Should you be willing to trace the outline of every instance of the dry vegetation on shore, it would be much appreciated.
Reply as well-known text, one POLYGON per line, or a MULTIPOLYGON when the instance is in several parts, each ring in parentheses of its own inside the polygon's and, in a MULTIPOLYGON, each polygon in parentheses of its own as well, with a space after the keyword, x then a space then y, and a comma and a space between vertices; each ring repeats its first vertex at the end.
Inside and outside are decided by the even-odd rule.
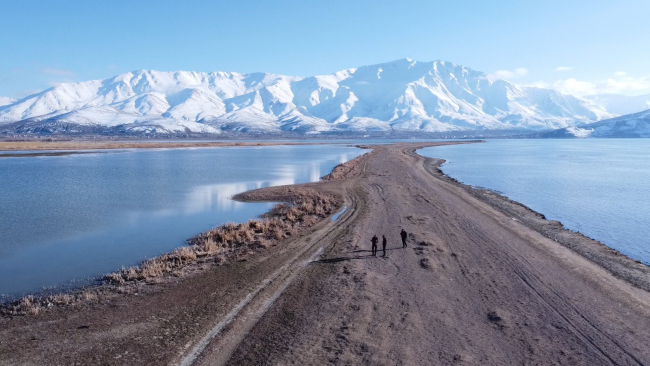
MULTIPOLYGON (((278 204, 260 219, 254 219, 244 223, 226 223, 189 239, 188 245, 163 255, 146 260, 139 265, 123 269, 103 276, 104 284, 119 292, 123 291, 121 285, 157 280, 165 276, 179 276, 181 270, 192 264, 199 264, 211 262, 219 264, 244 258, 248 255, 276 244, 280 241, 316 224, 334 213, 342 204, 334 195, 321 193, 314 190, 305 189, 297 193, 286 203, 278 204)), ((70 306, 82 301, 93 301, 98 299, 104 289, 88 288, 69 293, 44 296, 27 296, 15 302, 0 306, 0 316, 34 315, 54 306, 70 306)))
MULTIPOLYGON (((352 160, 356 162, 351 164, 348 162, 339 164, 333 168, 332 172, 322 177, 322 181, 328 181, 341 180, 349 178, 358 174, 361 170, 363 166, 361 162, 362 160, 367 161, 369 155, 373 154, 374 150, 352 160)), ((360 145, 355 146, 361 149, 372 149, 372 146, 360 145)))
POLYGON ((38 297, 32 295, 26 296, 15 302, 0 307, 0 315, 3 316, 30 315, 36 315, 47 309, 57 306, 67 306, 72 305, 81 301, 94 301, 98 299, 98 294, 91 289, 89 290, 81 290, 74 293, 65 293, 38 297))
POLYGON ((109 274, 105 277, 108 282, 115 284, 120 284, 131 281, 147 281, 175 271, 189 264, 197 262, 213 261, 219 263, 240 259, 246 255, 268 247, 287 237, 297 234, 300 230, 311 227, 324 218, 332 214, 340 205, 334 196, 312 191, 296 195, 292 202, 277 205, 261 219, 254 219, 244 223, 227 223, 189 239, 189 246, 179 248, 170 253, 147 260, 138 267, 124 268, 120 271, 109 274))
MULTIPOLYGON (((282 240, 313 226, 332 215, 342 207, 342 197, 329 193, 323 193, 307 187, 288 186, 267 188, 239 193, 234 199, 246 201, 283 201, 259 219, 254 219, 244 223, 227 223, 200 234, 188 240, 188 245, 157 257, 145 260, 138 266, 126 267, 102 277, 102 285, 83 288, 60 294, 36 296, 30 295, 13 302, 0 304, 0 316, 7 317, 38 314, 47 309, 60 306, 73 306, 80 303, 100 300, 110 294, 136 293, 138 284, 162 281, 166 278, 182 276, 185 269, 190 269, 207 264, 220 264, 243 259, 248 255, 275 245, 282 240)), ((347 178, 359 172, 361 161, 365 161, 372 151, 335 167, 331 173, 321 179, 326 180, 338 180, 347 178)))
POLYGON ((40 141, 0 141, 0 151, 28 151, 51 150, 67 150, 71 151, 80 150, 104 150, 109 149, 170 148, 225 147, 269 146, 284 145, 297 145, 327 143, 325 142, 313 142, 309 141, 301 142, 267 141, 250 142, 233 140, 234 141, 216 141, 194 142, 177 141, 173 142, 157 141, 108 141, 104 140, 94 141, 82 140, 60 141, 52 141, 42 140, 40 141))

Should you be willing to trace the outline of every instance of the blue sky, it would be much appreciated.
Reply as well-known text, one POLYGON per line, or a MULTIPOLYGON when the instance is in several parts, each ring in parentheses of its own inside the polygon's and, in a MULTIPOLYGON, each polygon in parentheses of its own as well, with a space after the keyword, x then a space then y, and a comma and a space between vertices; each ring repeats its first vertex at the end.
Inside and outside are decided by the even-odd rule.
POLYGON ((331 73, 342 69, 384 62, 406 57, 420 61, 443 59, 519 83, 549 87, 579 95, 608 92, 635 95, 650 93, 650 27, 647 18, 650 13, 650 0, 598 1, 569 0, 523 1, 433 1, 405 0, 392 2, 370 1, 163 1, 60 1, 0 0, 0 34, 3 45, 0 60, 0 96, 21 97, 61 82, 104 78, 136 69, 251 72, 260 71, 303 76, 331 73))

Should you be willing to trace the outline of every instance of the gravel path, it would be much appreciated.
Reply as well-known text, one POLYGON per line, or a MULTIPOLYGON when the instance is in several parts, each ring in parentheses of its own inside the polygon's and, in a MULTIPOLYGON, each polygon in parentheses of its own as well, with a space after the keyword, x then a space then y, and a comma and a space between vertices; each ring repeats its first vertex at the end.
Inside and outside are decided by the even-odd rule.
POLYGON ((364 211, 322 261, 314 263, 284 294, 241 343, 230 360, 229 364, 343 364, 398 365, 472 364, 477 365, 542 364, 591 365, 614 364, 650 364, 650 297, 648 293, 612 276, 609 272, 570 250, 526 227, 473 197, 460 187, 433 177, 425 168, 424 159, 399 146, 381 147, 372 157, 356 183, 363 190, 364 211), (389 251, 386 258, 368 256, 372 234, 387 235, 389 251), (408 248, 402 248, 399 236, 401 227, 411 234, 408 248))

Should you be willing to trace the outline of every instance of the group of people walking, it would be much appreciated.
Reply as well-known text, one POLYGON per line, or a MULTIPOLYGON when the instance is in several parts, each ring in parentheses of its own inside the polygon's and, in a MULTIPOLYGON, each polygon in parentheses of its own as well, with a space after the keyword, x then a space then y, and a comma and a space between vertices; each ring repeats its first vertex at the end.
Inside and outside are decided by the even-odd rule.
MULTIPOLYGON (((377 243, 378 245, 378 238, 375 234, 371 240, 372 246, 371 248, 372 252, 372 256, 376 256, 377 254, 378 248, 377 243)), ((401 229, 400 235, 402 242, 402 248, 408 247, 407 246, 406 240, 408 235, 406 231, 403 229, 401 229)), ((386 235, 382 235, 382 253, 383 251, 382 257, 386 257, 386 252, 387 240, 385 236, 386 235)))

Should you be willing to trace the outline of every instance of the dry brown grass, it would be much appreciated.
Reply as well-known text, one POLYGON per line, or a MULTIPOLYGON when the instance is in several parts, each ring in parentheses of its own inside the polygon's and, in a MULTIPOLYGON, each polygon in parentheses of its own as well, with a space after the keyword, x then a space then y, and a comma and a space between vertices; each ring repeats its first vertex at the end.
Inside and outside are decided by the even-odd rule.
MULTIPOLYGON (((110 285, 117 285, 116 291, 127 293, 133 289, 123 284, 154 281, 165 275, 178 275, 183 268, 192 263, 211 262, 220 263, 239 259, 256 251, 267 248, 290 236, 296 235, 302 230, 313 226, 323 219, 333 214, 341 205, 334 196, 312 191, 307 191, 295 196, 291 202, 279 204, 261 218, 242 223, 234 223, 230 222, 200 234, 190 239, 188 246, 179 248, 171 252, 142 262, 140 266, 124 267, 118 271, 104 275, 103 280, 110 285)), ((27 296, 12 303, 0 306, 0 315, 5 316, 28 315, 36 315, 49 308, 56 306, 74 306, 81 302, 98 301, 101 295, 101 288, 88 288, 71 293, 37 297, 27 296)))
POLYGON ((51 138, 46 140, 30 141, 0 141, 0 151, 18 151, 41 150, 86 150, 103 149, 150 148, 176 148, 199 147, 254 146, 300 145, 310 145, 315 144, 310 142, 300 143, 276 142, 173 142, 150 142, 144 143, 140 142, 118 141, 86 141, 82 140, 62 141, 53 141, 51 138))
MULTIPOLYGON (((357 175, 361 172, 363 165, 363 161, 368 159, 369 155, 376 153, 376 149, 370 152, 357 157, 350 161, 338 165, 333 169, 331 173, 321 178, 326 181, 347 179, 357 175)), ((375 147, 358 145, 357 148, 368 149, 375 149, 375 147)))
POLYGON ((103 278, 108 282, 114 284, 121 284, 134 281, 151 281, 161 276, 175 272, 189 264, 197 262, 213 261, 218 263, 239 258, 256 250, 266 248, 287 237, 295 235, 301 230, 312 226, 332 214, 341 206, 334 196, 312 191, 297 195, 291 202, 278 204, 261 219, 250 220, 245 223, 227 223, 193 237, 188 241, 189 246, 176 249, 170 253, 144 261, 140 266, 125 268, 117 272, 108 274, 103 278))
POLYGON ((58 306, 72 306, 82 301, 90 302, 99 300, 98 294, 92 289, 84 289, 71 293, 66 293, 37 297, 30 295, 22 298, 12 303, 4 305, 0 307, 0 315, 5 316, 30 315, 37 315, 46 309, 58 306))

